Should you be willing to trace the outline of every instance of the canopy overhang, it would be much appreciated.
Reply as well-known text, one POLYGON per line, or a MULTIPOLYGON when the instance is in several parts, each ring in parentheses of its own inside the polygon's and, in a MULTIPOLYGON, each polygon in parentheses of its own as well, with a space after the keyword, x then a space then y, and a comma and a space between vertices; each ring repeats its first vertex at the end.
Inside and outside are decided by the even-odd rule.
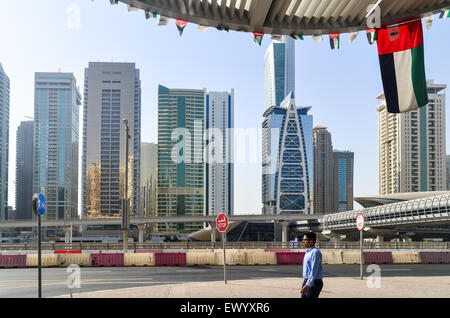
MULTIPOLYGON (((370 28, 367 23, 367 8, 376 4, 378 0, 119 0, 131 6, 174 19, 181 19, 188 22, 206 26, 245 32, 255 32, 267 34, 288 35, 298 34, 313 35, 354 32, 370 28)), ((450 0, 384 0, 379 3, 381 23, 382 27, 434 14, 450 6, 450 0)))

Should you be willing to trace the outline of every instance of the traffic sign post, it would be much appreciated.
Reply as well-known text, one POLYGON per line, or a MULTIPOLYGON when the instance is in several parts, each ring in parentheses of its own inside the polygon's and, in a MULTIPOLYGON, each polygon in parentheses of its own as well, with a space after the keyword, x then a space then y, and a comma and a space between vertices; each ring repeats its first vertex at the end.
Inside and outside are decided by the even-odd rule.
POLYGON ((356 226, 357 228, 360 232, 360 279, 363 280, 363 232, 365 225, 365 219, 363 214, 361 213, 360 212, 357 216, 356 221, 356 226))
POLYGON ((226 231, 227 229, 229 224, 227 215, 224 213, 222 213, 217 216, 216 221, 216 226, 219 231, 222 235, 223 251, 224 273, 224 283, 227 284, 226 271, 226 257, 225 238, 226 231))
POLYGON ((38 298, 42 298, 42 274, 41 253, 41 216, 45 215, 47 206, 45 196, 42 194, 34 194, 32 200, 32 205, 33 211, 38 219, 38 298))

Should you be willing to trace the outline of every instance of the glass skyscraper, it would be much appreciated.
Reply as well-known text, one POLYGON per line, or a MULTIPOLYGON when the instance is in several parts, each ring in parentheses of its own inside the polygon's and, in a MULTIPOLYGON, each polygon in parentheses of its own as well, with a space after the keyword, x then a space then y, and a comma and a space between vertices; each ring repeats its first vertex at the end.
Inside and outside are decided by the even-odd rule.
POLYGON ((47 212, 45 216, 48 219, 66 219, 75 218, 78 214, 78 172, 79 118, 79 107, 81 103, 81 95, 77 87, 75 76, 71 73, 35 73, 34 148, 33 193, 43 193, 47 200, 47 212))
MULTIPOLYGON (((158 93, 158 188, 157 211, 158 216, 199 216, 206 214, 205 207, 206 176, 203 154, 204 147, 205 113, 206 90, 176 89, 170 89, 160 85, 158 93)), ((202 229, 204 225, 200 222, 193 223, 163 224, 157 224, 158 235, 174 235, 180 232, 189 233, 202 229)))
POLYGON ((209 215, 217 215, 221 213, 225 213, 230 215, 234 214, 234 168, 233 159, 234 137, 231 133, 234 126, 234 88, 230 93, 226 92, 208 92, 206 96, 206 128, 210 135, 208 135, 207 153, 206 176, 207 185, 206 190, 206 210, 209 215))
POLYGON ((349 151, 338 151, 333 151, 334 187, 334 205, 333 212, 341 212, 353 210, 353 185, 354 163, 354 153, 349 151))
POLYGON ((273 106, 265 111, 263 126, 263 164, 262 187, 263 214, 309 214, 310 182, 310 177, 308 169, 309 161, 307 154, 307 145, 304 131, 312 127, 312 116, 308 115, 309 107, 296 107, 294 97, 290 93, 279 107, 273 106))
POLYGON ((91 62, 85 72, 83 127, 82 184, 82 217, 90 218, 120 217, 122 213, 122 200, 124 196, 125 168, 125 141, 125 127, 121 120, 127 117, 130 136, 128 158, 128 197, 130 201, 130 216, 139 215, 140 211, 140 161, 141 139, 141 90, 140 71, 136 68, 134 63, 117 63, 91 62))
POLYGON ((33 143, 34 121, 25 121, 20 124, 17 131, 16 140, 16 194, 15 198, 16 202, 16 219, 24 220, 27 219, 32 219, 33 214, 32 209, 33 183, 33 143))
POLYGON ((265 110, 273 106, 279 106, 286 96, 291 92, 295 92, 295 40, 289 36, 283 36, 283 43, 271 43, 265 55, 265 72, 264 70, 265 82, 264 92, 265 110))
POLYGON ((6 220, 8 217, 8 179, 9 157, 9 125, 10 103, 10 79, 5 73, 0 62, 0 220, 6 220))

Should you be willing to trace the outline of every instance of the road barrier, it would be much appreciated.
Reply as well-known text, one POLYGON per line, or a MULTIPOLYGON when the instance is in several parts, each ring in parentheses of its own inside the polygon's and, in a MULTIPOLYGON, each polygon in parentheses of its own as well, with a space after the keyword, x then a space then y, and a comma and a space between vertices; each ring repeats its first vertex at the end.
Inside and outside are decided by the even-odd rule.
POLYGON ((186 266, 186 253, 155 253, 155 266, 186 266))
POLYGON ((303 261, 305 253, 303 252, 276 252, 277 264, 280 265, 303 264, 303 261))
POLYGON ((250 252, 246 252, 247 261, 247 265, 277 265, 277 261, 276 254, 275 252, 258 252, 254 253, 250 252))
MULTIPOLYGON (((62 265, 61 255, 57 254, 42 254, 41 257, 41 266, 44 267, 58 267, 62 265)), ((38 255, 36 254, 28 254, 26 257, 26 267, 38 267, 38 255)))
POLYGON ((323 250, 321 251, 322 255, 322 263, 325 264, 343 264, 342 253, 342 251, 327 250, 323 250))
POLYGON ((119 267, 123 267, 124 265, 124 254, 118 253, 114 254, 92 254, 92 266, 96 267, 100 266, 109 267, 115 266, 119 267))
MULTIPOLYGON (((247 265, 247 262, 246 253, 230 251, 226 250, 226 264, 231 266, 236 265, 247 265)), ((224 261, 223 252, 224 251, 215 253, 216 263, 216 265, 224 265, 224 261)))
POLYGON ((67 267, 71 265, 77 265, 81 267, 90 267, 92 263, 92 259, 91 255, 94 255, 92 254, 62 254, 61 256, 60 254, 62 266, 67 267))
POLYGON ((419 256, 422 264, 450 264, 450 252, 419 252, 419 256))
POLYGON ((342 254, 342 258, 343 264, 360 264, 360 252, 352 251, 344 251, 342 254))
POLYGON ((124 255, 124 266, 154 266, 155 264, 155 254, 153 253, 127 253, 125 254, 124 255))
POLYGON ((392 252, 393 263, 396 264, 417 264, 421 263, 420 259, 419 254, 418 252, 392 252))
POLYGON ((26 266, 26 261, 27 255, 0 255, 0 268, 25 268, 26 266))
POLYGON ((363 252, 364 265, 365 264, 393 264, 392 252, 363 252))
POLYGON ((198 265, 196 266, 212 265, 216 265, 215 253, 209 252, 187 252, 186 255, 186 265, 191 266, 198 265))

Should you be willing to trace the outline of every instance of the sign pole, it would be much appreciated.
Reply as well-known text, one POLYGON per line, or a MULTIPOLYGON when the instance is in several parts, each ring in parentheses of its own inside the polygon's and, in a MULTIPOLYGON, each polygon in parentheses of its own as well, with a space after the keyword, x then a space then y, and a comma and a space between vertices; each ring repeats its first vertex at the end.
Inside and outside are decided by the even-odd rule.
POLYGON ((224 267, 224 283, 227 284, 226 271, 226 257, 225 240, 225 232, 222 232, 223 251, 224 267))
POLYGON ((39 213, 38 214, 38 259, 38 298, 42 298, 42 274, 41 255, 41 217, 39 213))
POLYGON ((360 234, 360 279, 363 280, 363 232, 361 229, 360 234))

